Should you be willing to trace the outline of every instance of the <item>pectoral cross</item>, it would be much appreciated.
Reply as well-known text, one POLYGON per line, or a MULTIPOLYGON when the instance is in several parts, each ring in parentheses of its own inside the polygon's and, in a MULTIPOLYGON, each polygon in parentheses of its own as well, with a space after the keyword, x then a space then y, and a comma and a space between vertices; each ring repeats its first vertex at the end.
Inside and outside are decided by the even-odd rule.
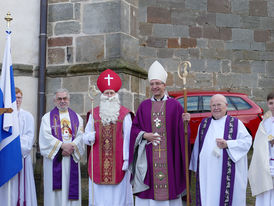
POLYGON ((0 108, 0 115, 2 115, 4 113, 12 113, 13 111, 13 109, 11 108, 0 108))
POLYGON ((155 125, 158 129, 159 128, 161 127, 161 120, 157 117, 158 118, 154 119, 155 125))

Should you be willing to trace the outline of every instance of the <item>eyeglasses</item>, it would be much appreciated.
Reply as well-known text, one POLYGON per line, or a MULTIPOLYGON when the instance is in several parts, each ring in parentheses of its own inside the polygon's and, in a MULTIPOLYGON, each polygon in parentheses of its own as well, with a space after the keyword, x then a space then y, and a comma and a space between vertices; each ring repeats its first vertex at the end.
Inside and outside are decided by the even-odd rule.
POLYGON ((63 97, 59 97, 58 96, 57 101, 63 101, 61 100, 66 101, 68 100, 68 97, 65 97, 61 98, 63 97))

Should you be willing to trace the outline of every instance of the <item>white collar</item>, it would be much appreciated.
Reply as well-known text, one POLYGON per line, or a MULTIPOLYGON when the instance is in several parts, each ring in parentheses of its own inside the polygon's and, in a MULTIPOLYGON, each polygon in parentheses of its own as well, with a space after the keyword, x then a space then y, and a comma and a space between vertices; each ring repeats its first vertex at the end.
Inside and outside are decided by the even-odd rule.
POLYGON ((166 101, 168 98, 169 97, 165 94, 162 98, 161 100, 155 100, 154 96, 151 97, 151 101, 166 101))

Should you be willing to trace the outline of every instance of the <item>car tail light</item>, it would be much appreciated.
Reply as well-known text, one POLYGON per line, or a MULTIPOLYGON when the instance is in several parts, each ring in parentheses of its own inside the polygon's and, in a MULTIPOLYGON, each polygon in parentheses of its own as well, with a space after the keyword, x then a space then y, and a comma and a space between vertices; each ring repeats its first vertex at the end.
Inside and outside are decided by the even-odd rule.
POLYGON ((263 112, 259 114, 258 115, 258 116, 262 122, 263 118, 263 112))

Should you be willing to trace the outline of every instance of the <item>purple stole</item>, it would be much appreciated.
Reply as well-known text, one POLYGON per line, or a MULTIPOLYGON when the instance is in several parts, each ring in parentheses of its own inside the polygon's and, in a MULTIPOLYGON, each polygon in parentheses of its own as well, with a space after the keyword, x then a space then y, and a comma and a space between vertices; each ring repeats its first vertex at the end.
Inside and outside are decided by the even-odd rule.
MULTIPOLYGON (((79 184, 78 179, 79 181, 78 163, 74 161, 72 155, 70 158, 70 172, 69 191, 69 195, 68 199, 73 200, 78 200, 79 198, 79 184)), ((53 172, 52 170, 53 178, 53 190, 58 190, 62 189, 62 150, 60 149, 56 155, 53 160, 53 172)), ((57 107, 55 107, 50 113, 50 122, 52 135, 59 140, 62 141, 62 135, 60 122, 59 111, 57 107)), ((68 109, 69 115, 71 123, 72 137, 73 141, 76 136, 76 134, 78 130, 79 125, 79 121, 77 115, 74 111, 69 108, 68 109)))
MULTIPOLYGON (((221 188, 219 206, 228 206, 232 205, 233 191, 234 187, 235 171, 235 164, 228 155, 226 149, 223 149, 223 156, 222 175, 221 188)), ((224 139, 227 140, 235 140, 237 136, 238 126, 238 119, 227 115, 226 121, 225 124, 224 139)), ((212 117, 208 118, 204 118, 201 123, 200 126, 198 139, 199 137, 199 153, 200 155, 200 153, 202 149, 204 140, 210 124, 212 119, 212 117)), ((196 206, 202 206, 200 193, 199 170, 199 156, 198 154, 197 170, 196 175, 196 206)))
POLYGON ((169 190, 168 173, 167 154, 167 150, 166 119, 166 110, 165 112, 166 105, 166 101, 153 101, 152 104, 152 114, 151 119, 152 131, 153 133, 157 132, 161 137, 160 145, 159 143, 156 147, 153 144, 152 149, 153 171, 154 195, 154 199, 162 201, 163 200, 168 200, 169 198, 169 190))

